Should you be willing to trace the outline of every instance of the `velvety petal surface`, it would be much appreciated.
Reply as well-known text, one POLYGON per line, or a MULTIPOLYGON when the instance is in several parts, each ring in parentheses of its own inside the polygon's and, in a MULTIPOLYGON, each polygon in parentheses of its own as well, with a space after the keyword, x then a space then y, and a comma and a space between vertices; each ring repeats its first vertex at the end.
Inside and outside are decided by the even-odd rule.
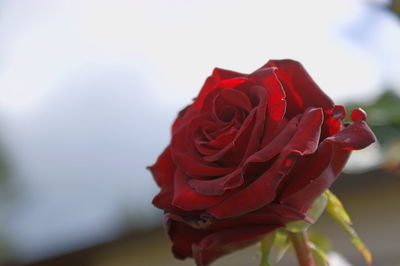
POLYGON ((332 109, 334 104, 332 100, 323 92, 310 76, 299 62, 292 60, 271 60, 263 67, 277 67, 276 73, 280 80, 286 93, 287 109, 286 116, 290 118, 297 114, 304 112, 309 107, 321 107, 325 109, 332 109))
POLYGON ((265 235, 282 226, 278 225, 270 225, 264 226, 258 226, 240 227, 224 230, 211 234, 204 238, 197 244, 192 245, 193 254, 197 265, 202 266, 208 265, 217 258, 238 249, 244 248, 257 242, 265 235))
POLYGON ((319 134, 323 117, 321 109, 309 108, 302 117, 299 123, 298 129, 294 135, 283 149, 279 157, 268 170, 253 182, 246 187, 228 197, 220 204, 207 210, 211 215, 219 219, 239 216, 257 209, 272 201, 276 195, 276 190, 283 177, 289 173, 299 155, 306 155, 314 152, 318 148, 319 134))

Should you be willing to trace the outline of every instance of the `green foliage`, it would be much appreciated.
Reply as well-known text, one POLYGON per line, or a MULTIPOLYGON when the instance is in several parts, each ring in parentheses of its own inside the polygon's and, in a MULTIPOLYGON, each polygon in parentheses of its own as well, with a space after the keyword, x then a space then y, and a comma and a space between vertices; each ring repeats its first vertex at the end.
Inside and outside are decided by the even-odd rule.
POLYGON ((389 7, 399 18, 400 16, 400 0, 392 0, 390 5, 389 7))
MULTIPOLYGON (((372 255, 366 246, 351 225, 353 224, 343 205, 341 202, 331 191, 327 190, 314 202, 307 215, 316 222, 325 210, 340 224, 349 235, 354 245, 364 257, 365 261, 370 265, 372 261, 372 255)), ((278 230, 266 236, 261 242, 261 246, 260 250, 261 256, 261 262, 260 266, 271 266, 271 260, 270 258, 272 253, 277 254, 275 262, 279 262, 292 244, 289 234, 297 234, 308 231, 311 224, 304 221, 299 221, 288 224, 286 228, 278 230)), ((329 259, 327 254, 331 249, 331 242, 325 237, 314 232, 308 232, 308 239, 307 244, 311 250, 317 266, 329 266, 329 259)))
POLYGON ((345 210, 342 203, 340 201, 333 193, 328 190, 325 193, 328 198, 327 211, 345 230, 350 236, 352 241, 355 246, 360 252, 364 257, 365 261, 370 265, 372 262, 372 255, 368 249, 351 225, 351 221, 349 216, 345 210))

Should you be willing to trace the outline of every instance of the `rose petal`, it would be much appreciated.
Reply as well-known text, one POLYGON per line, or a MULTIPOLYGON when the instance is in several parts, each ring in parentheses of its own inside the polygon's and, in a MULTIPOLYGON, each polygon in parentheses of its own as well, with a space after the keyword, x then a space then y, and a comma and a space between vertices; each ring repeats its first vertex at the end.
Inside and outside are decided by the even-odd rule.
POLYGON ((238 156, 238 151, 240 154, 240 150, 238 146, 240 142, 241 143, 246 142, 249 140, 250 135, 252 131, 253 125, 255 121, 256 109, 253 109, 249 114, 245 120, 242 126, 239 130, 236 136, 232 142, 216 153, 212 155, 203 157, 203 160, 207 162, 211 162, 216 161, 220 159, 224 156, 226 155, 226 153, 232 149, 235 149, 233 153, 238 156))
POLYGON ((247 159, 246 163, 261 162, 265 162, 271 159, 280 153, 283 149, 289 142, 296 132, 301 118, 303 116, 299 115, 290 120, 286 125, 272 141, 271 141, 264 147, 257 152, 252 155, 247 159))
POLYGON ((289 167, 284 167, 287 161, 285 156, 281 156, 277 162, 266 172, 251 184, 229 197, 220 204, 214 207, 209 208, 206 212, 219 219, 233 217, 245 214, 253 211, 272 201, 275 195, 275 189, 293 162, 287 164, 289 167))
POLYGON ((201 107, 207 95, 217 88, 219 82, 223 81, 224 80, 233 80, 229 82, 233 83, 235 84, 222 84, 223 87, 238 86, 237 82, 243 82, 235 80, 235 78, 243 78, 247 76, 246 74, 243 74, 232 71, 222 69, 218 68, 215 68, 211 76, 207 78, 198 96, 195 100, 194 105, 195 109, 201 107))
POLYGON ((270 203, 272 204, 268 204, 255 212, 258 213, 274 214, 285 219, 292 220, 290 221, 297 220, 303 220, 309 223, 314 223, 314 221, 310 218, 305 215, 305 213, 300 212, 290 206, 282 204, 274 203, 270 203))
POLYGON ((291 206, 303 212, 307 211, 318 196, 322 194, 327 188, 329 188, 336 179, 341 170, 344 166, 350 154, 350 151, 342 150, 336 148, 331 146, 331 144, 325 142, 321 145, 321 149, 326 149, 332 152, 331 162, 325 170, 317 177, 311 176, 310 181, 307 185, 302 188, 295 193, 287 196, 288 197, 279 201, 282 203, 291 206))
MULTIPOLYGON (((350 154, 350 150, 360 149, 364 148, 375 141, 375 136, 366 124, 364 120, 359 119, 347 127, 337 134, 326 139, 322 142, 317 153, 326 154, 319 157, 322 158, 329 158, 329 153, 331 153, 331 160, 323 172, 318 176, 310 174, 308 182, 299 190, 295 194, 286 193, 284 197, 280 200, 283 203, 294 207, 300 210, 306 211, 311 205, 314 200, 334 182, 344 166, 350 154)), ((311 170, 310 169, 304 168, 306 172, 311 170)))
POLYGON ((267 171, 252 183, 245 188, 228 197, 220 204, 207 210, 208 213, 219 219, 238 216, 255 210, 272 201, 275 197, 277 187, 283 178, 290 171, 299 155, 306 155, 314 152, 318 146, 319 134, 323 117, 321 109, 309 108, 301 118, 298 129, 296 133, 282 151, 279 157, 267 171))
POLYGON ((214 206, 219 203, 224 199, 224 196, 204 196, 197 193, 188 185, 188 178, 181 169, 177 168, 175 172, 174 187, 174 194, 172 204, 173 205, 187 211, 202 210, 214 206))
POLYGON ((325 141, 332 143, 336 145, 341 149, 348 150, 357 150, 362 149, 366 147, 377 140, 374 134, 363 119, 359 119, 335 135, 328 137, 325 141))
POLYGON ((172 159, 169 146, 168 146, 159 157, 157 161, 154 165, 149 167, 149 169, 152 173, 154 178, 161 189, 161 190, 154 198, 152 202, 154 206, 160 209, 171 212, 178 213, 183 213, 183 210, 172 205, 172 201, 174 193, 174 177, 176 168, 172 159))
POLYGON ((193 179, 189 181, 189 185, 198 193, 204 195, 220 195, 224 193, 228 190, 236 188, 241 185, 242 185, 244 181, 243 177, 243 173, 246 169, 248 164, 256 162, 265 162, 271 159, 280 153, 295 133, 300 119, 302 115, 299 115, 291 120, 283 130, 268 145, 248 158, 242 167, 240 167, 231 173, 222 177, 210 180, 193 179))
POLYGON ((278 197, 280 202, 285 202, 285 199, 289 198, 298 191, 306 186, 315 179, 319 177, 326 168, 330 165, 332 157, 332 150, 330 145, 323 144, 325 145, 320 146, 317 151, 313 154, 299 158, 289 175, 285 177, 280 186, 279 191, 280 196, 278 197))
POLYGON ((287 108, 286 112, 286 116, 290 118, 302 112, 309 107, 321 107, 325 109, 332 109, 334 105, 332 101, 318 86, 309 75, 300 63, 292 60, 271 60, 262 68, 273 67, 277 67, 276 73, 283 86, 286 93, 287 108))
POLYGON ((206 236, 208 232, 204 230, 197 230, 182 222, 178 222, 172 219, 167 215, 164 220, 164 226, 165 230, 169 236, 173 244, 172 251, 175 257, 179 259, 184 259, 188 257, 193 257, 192 244, 201 242, 199 241, 206 236))
POLYGON ((198 152, 194 142, 194 132, 199 124, 203 121, 207 121, 207 114, 202 114, 196 116, 192 118, 188 126, 184 127, 173 135, 170 148, 173 160, 177 166, 183 170, 187 174, 192 177, 201 178, 208 178, 214 176, 218 176, 225 175, 233 171, 235 168, 223 167, 203 160, 203 158, 198 152))
POLYGON ((360 119, 365 121, 367 119, 367 115, 366 113, 363 109, 359 108, 352 110, 351 119, 353 121, 355 121, 360 119))
POLYGON ((173 182, 174 174, 176 167, 172 159, 172 157, 170 151, 170 146, 167 146, 162 153, 158 158, 155 164, 151 166, 147 167, 151 172, 155 180, 159 187, 163 187, 168 186, 173 182))
POLYGON ((322 127, 321 136, 321 140, 324 140, 325 138, 336 134, 342 130, 342 121, 346 116, 346 112, 344 106, 340 105, 335 105, 333 109, 324 110, 324 122, 322 127))
POLYGON ((228 88, 226 89, 222 89, 220 93, 220 94, 227 102, 231 104, 239 107, 247 112, 251 112, 252 107, 251 103, 246 94, 238 90, 228 88))
POLYGON ((258 226, 241 227, 223 230, 212 234, 207 236, 200 241, 200 243, 192 245, 193 254, 197 265, 202 266, 206 266, 217 258, 233 251, 239 249, 249 246, 259 241, 264 235, 273 231, 280 227, 280 225, 264 225, 258 226))
POLYGON ((265 146, 273 137, 275 129, 283 118, 285 114, 286 108, 286 95, 284 90, 275 72, 276 68, 261 68, 250 75, 250 78, 256 82, 261 84, 267 91, 267 104, 268 108, 263 140, 261 146, 265 146))
POLYGON ((285 148, 285 150, 289 150, 297 154, 302 155, 310 154, 315 152, 318 147, 321 130, 321 126, 323 121, 323 113, 321 108, 308 108, 304 113, 302 117, 296 133, 285 148))

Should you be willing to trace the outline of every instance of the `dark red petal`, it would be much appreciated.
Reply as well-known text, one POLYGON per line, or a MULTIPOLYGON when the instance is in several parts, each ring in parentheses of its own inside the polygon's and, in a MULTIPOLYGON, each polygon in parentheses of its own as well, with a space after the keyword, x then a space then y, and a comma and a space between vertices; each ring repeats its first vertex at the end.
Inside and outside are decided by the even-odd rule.
MULTIPOLYGON (((232 83, 236 83, 237 86, 237 82, 243 82, 235 80, 235 78, 245 78, 247 75, 227 70, 216 68, 215 68, 211 76, 207 78, 207 79, 194 103, 194 107, 197 108, 201 107, 207 95, 217 88, 218 87, 218 83, 224 80, 229 80, 227 79, 234 80, 230 82, 232 83)), ((231 87, 227 84, 222 84, 223 87, 231 87)), ((235 84, 229 84, 233 85, 235 84)))
POLYGON ((220 68, 214 68, 212 75, 214 77, 218 80, 224 80, 236 78, 241 77, 247 77, 247 74, 245 74, 233 71, 220 68))
POLYGON ((340 105, 336 105, 335 104, 334 109, 330 109, 324 110, 325 117, 324 120, 321 133, 321 140, 324 140, 325 138, 336 134, 342 130, 342 121, 346 116, 346 112, 344 106, 340 105))
MULTIPOLYGON (((261 143, 261 139, 265 125, 267 117, 266 118, 267 112, 267 99, 267 93, 264 87, 258 86, 254 86, 250 88, 250 92, 254 95, 257 95, 258 100, 258 104, 256 108, 255 122, 253 127, 251 133, 249 140, 245 142, 243 141, 237 143, 237 147, 241 147, 235 152, 239 152, 245 154, 241 159, 246 159, 249 155, 253 153, 259 149, 261 143)), ((243 163, 243 160, 240 162, 243 163)))
POLYGON ((197 142, 195 142, 197 148, 198 147, 199 147, 211 149, 215 152, 216 149, 220 149, 222 148, 232 141, 237 134, 239 130, 235 127, 230 127, 230 128, 226 130, 226 131, 219 135, 214 139, 210 140, 197 140, 197 142))
POLYGON ((171 129, 172 133, 181 130, 182 126, 184 126, 186 122, 184 116, 185 118, 186 114, 191 113, 191 109, 192 105, 189 105, 187 106, 179 112, 177 117, 173 124, 171 129))
POLYGON ((174 187, 174 194, 172 204, 173 205, 187 211, 199 210, 203 210, 212 206, 214 206, 219 203, 224 199, 224 196, 204 196, 197 193, 188 185, 188 178, 181 169, 177 168, 175 172, 174 187))
POLYGON ((184 259, 188 257, 193 257, 192 249, 192 245, 201 241, 201 239, 209 232, 202 230, 197 230, 182 222, 178 222, 171 219, 167 214, 165 217, 164 224, 165 230, 169 236, 173 244, 172 251, 175 257, 179 259, 184 259))
POLYGON ((209 162, 217 161, 218 160, 225 156, 228 151, 235 148, 235 151, 236 155, 239 152, 237 151, 239 143, 242 143, 247 140, 248 140, 252 131, 256 113, 257 109, 253 109, 246 118, 244 122, 233 141, 228 145, 227 145, 216 153, 212 155, 203 157, 203 160, 209 162))
MULTIPOLYGON (((334 182, 344 166, 350 154, 350 150, 360 149, 364 148, 375 141, 375 136, 362 118, 360 118, 337 134, 325 139, 321 144, 317 153, 321 154, 321 161, 325 161, 326 158, 331 158, 330 164, 328 164, 326 169, 316 178, 314 174, 309 176, 309 182, 304 186, 299 190, 293 194, 287 193, 282 197, 281 202, 303 211, 306 211, 311 205, 314 200, 334 182)), ((320 164, 320 169, 323 168, 324 164, 320 164)), ((313 161, 319 161, 317 159, 313 161)))
POLYGON ((263 140, 261 146, 264 146, 272 139, 275 129, 283 118, 285 114, 286 106, 286 95, 284 90, 275 72, 276 68, 261 68, 250 75, 251 79, 260 84, 267 90, 267 104, 268 108, 265 126, 263 140))
POLYGON ((365 111, 363 109, 359 108, 352 110, 351 119, 352 121, 356 121, 360 119, 365 121, 367 119, 367 115, 365 111))
MULTIPOLYGON (((275 195, 275 191, 277 186, 290 167, 293 162, 287 161, 286 156, 281 156, 277 162, 266 172, 256 180, 248 186, 229 197, 220 204, 214 207, 207 209, 207 212, 219 219, 234 217, 257 210, 274 199, 275 195), (285 167, 287 162, 289 167, 285 167)), ((292 160, 289 157, 288 160, 292 160)))
POLYGON ((193 179, 189 181, 190 186, 197 192, 203 195, 219 195, 223 194, 226 190, 233 189, 243 184, 243 172, 248 164, 256 162, 265 162, 271 159, 280 153, 295 133, 301 116, 300 115, 293 118, 279 134, 265 147, 259 151, 250 156, 243 165, 243 167, 238 167, 238 169, 229 174, 219 178, 208 180, 193 179))
POLYGON ((209 196, 213 196, 220 195, 224 194, 227 190, 236 188, 243 184, 244 181, 241 169, 240 168, 224 176, 213 179, 208 180, 204 179, 192 179, 188 182, 191 187, 198 193, 202 195, 209 196))
POLYGON ((294 167, 288 176, 286 176, 281 185, 279 200, 281 202, 285 202, 285 199, 289 198, 298 191, 299 191, 319 177, 328 166, 330 165, 332 157, 332 150, 330 145, 323 144, 319 147, 317 151, 313 154, 299 158, 294 167))
POLYGON ((279 133, 276 137, 260 150, 252 155, 246 160, 246 164, 256 162, 265 162, 271 159, 280 153, 283 149, 289 142, 290 140, 296 132, 302 115, 298 115, 290 120, 286 125, 279 133))
POLYGON ((202 239, 200 243, 192 245, 193 254, 197 265, 200 266, 205 266, 207 265, 219 257, 235 250, 244 248, 257 242, 266 234, 271 232, 275 230, 281 226, 279 225, 264 225, 260 226, 256 226, 242 227, 223 230, 212 234, 202 239))
POLYGON ((233 105, 237 106, 248 112, 252 109, 252 107, 251 103, 246 94, 238 90, 227 88, 229 89, 223 89, 220 91, 220 95, 229 103, 233 105))
POLYGON ((168 146, 158 158, 156 162, 153 166, 148 167, 148 168, 151 172, 155 180, 159 187, 169 186, 173 181, 175 169, 176 167, 172 159, 170 151, 170 146, 168 146))
POLYGON ((336 179, 339 174, 341 170, 344 166, 350 154, 351 151, 341 150, 324 141, 321 145, 320 149, 326 149, 332 153, 331 162, 328 166, 317 178, 311 177, 310 182, 305 186, 294 194, 288 195, 288 197, 280 201, 284 204, 286 204, 302 212, 306 212, 310 207, 317 197, 322 194, 325 190, 329 188, 336 179))
POLYGON ((160 209, 171 212, 177 213, 181 213, 184 211, 172 205, 172 201, 174 193, 174 182, 175 170, 176 168, 172 160, 169 145, 159 157, 157 161, 153 166, 149 167, 157 183, 161 188, 161 190, 154 198, 152 202, 154 206, 160 209))
POLYGON ((174 133, 172 139, 170 148, 172 157, 175 164, 187 174, 192 177, 205 178, 212 176, 218 176, 225 175, 233 171, 233 168, 225 168, 220 166, 213 163, 208 162, 204 161, 202 156, 198 152, 194 142, 193 132, 198 124, 205 121, 210 118, 205 114, 201 114, 192 118, 188 125, 189 125, 174 133))
POLYGON ((209 177, 225 175, 233 171, 233 168, 223 168, 216 165, 215 167, 210 165, 206 164, 208 162, 202 160, 199 156, 190 156, 189 153, 179 152, 174 153, 174 158, 176 158, 176 161, 180 168, 184 169, 185 173, 189 174, 192 177, 209 177))
POLYGON ((337 120, 341 121, 345 119, 346 115, 346 111, 344 106, 342 105, 335 105, 333 110, 332 111, 332 116, 336 118, 337 120))
POLYGON ((334 144, 341 149, 348 150, 357 150, 362 149, 366 147, 372 143, 376 141, 375 135, 368 126, 364 120, 358 119, 352 124, 348 126, 337 134, 327 138, 326 141, 334 144))
POLYGON ((258 213, 266 213, 273 214, 288 220, 303 220, 309 223, 314 223, 314 222, 311 218, 307 217, 305 213, 300 212, 296 209, 295 209, 290 206, 282 204, 274 203, 270 203, 272 204, 268 204, 255 212, 258 213))
POLYGON ((172 185, 164 188, 153 198, 152 203, 154 206, 160 209, 172 212, 179 212, 178 208, 174 206, 171 204, 172 202, 174 192, 173 191, 173 184, 170 184, 172 185))
POLYGON ((256 180, 245 188, 227 198, 220 204, 207 210, 208 213, 219 219, 238 216, 255 210, 272 201, 276 195, 276 190, 283 177, 291 170, 296 160, 298 155, 306 155, 314 152, 318 146, 319 136, 323 117, 321 109, 317 109, 309 108, 304 114, 301 119, 296 133, 282 151, 279 157, 270 168, 256 180))
POLYGON ((321 108, 308 108, 304 113, 301 120, 296 133, 285 148, 285 149, 300 155, 304 155, 314 153, 318 147, 321 129, 321 127, 323 120, 323 113, 321 108))
POLYGON ((313 80, 300 63, 292 60, 271 60, 262 68, 271 67, 277 67, 276 73, 280 80, 286 93, 287 109, 286 116, 290 118, 302 112, 309 107, 321 107, 325 109, 331 109, 334 105, 332 101, 319 87, 313 80))

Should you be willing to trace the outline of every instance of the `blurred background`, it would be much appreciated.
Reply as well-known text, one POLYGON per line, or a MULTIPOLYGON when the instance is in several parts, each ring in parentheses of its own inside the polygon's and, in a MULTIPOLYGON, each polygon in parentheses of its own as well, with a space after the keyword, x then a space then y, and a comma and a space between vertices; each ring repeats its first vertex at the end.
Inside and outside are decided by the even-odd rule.
MULTIPOLYGON (((158 190, 145 166, 152 165, 168 142, 170 126, 178 111, 196 96, 205 79, 215 66, 248 73, 263 65, 270 59, 292 58, 301 62, 324 91, 339 104, 345 104, 350 108, 361 106, 368 112, 370 125, 380 142, 363 151, 354 152, 345 173, 333 187, 333 191, 340 196, 352 216, 355 228, 374 254, 374 265, 395 266, 400 264, 400 110, 400 1, 370 0, 293 1, 253 0, 168 0, 0 0, 0 265, 81 265, 85 266, 162 265, 194 265, 193 260, 175 261, 170 252, 170 244, 161 231, 161 212, 149 203, 158 190)), ((315 230, 332 237, 334 249, 345 257, 332 265, 364 265, 362 258, 343 231, 327 217, 323 216, 315 230)), ((257 265, 255 246, 217 260, 214 265, 257 265)), ((289 256, 277 265, 293 265, 293 258, 289 256)), ((339 255, 332 253, 333 261, 338 261, 339 255)))

